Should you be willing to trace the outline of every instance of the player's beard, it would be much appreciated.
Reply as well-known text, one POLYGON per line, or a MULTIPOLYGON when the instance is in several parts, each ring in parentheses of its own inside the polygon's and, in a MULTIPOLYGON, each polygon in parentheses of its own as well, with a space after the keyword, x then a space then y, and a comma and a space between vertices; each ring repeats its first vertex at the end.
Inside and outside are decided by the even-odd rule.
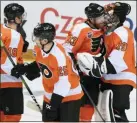
POLYGON ((103 29, 105 25, 105 20, 104 15, 101 16, 94 19, 94 25, 99 29, 103 29))
POLYGON ((105 23, 95 23, 95 26, 99 29, 103 29, 105 25, 103 24, 105 23))

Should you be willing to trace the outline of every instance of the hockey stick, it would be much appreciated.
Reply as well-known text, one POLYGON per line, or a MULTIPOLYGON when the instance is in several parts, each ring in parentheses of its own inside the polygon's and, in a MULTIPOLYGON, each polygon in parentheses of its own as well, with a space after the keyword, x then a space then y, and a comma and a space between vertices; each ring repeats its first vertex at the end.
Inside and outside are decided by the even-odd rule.
MULTIPOLYGON (((39 109, 33 101, 29 100, 28 102, 27 100, 26 106, 31 109, 35 111, 40 112, 40 110, 39 109)), ((42 110, 42 105, 40 105, 40 106, 42 110)))
MULTIPOLYGON (((82 80, 80 79, 82 88, 83 88, 83 90, 89 99, 91 104, 92 104, 95 109, 99 115, 103 122, 105 122, 105 120, 102 116, 100 112, 95 104, 93 100, 90 96, 88 92, 82 83, 83 83, 82 80)), ((80 78, 81 78, 82 76, 81 71, 74 56, 72 53, 69 53, 74 63, 75 64, 79 74, 80 78)))
MULTIPOLYGON (((41 108, 36 99, 34 95, 27 84, 22 76, 20 74, 20 77, 22 81, 29 93, 33 100, 36 104, 36 105, 39 109, 40 112, 42 113, 42 112, 41 108)), ((3 40, 0 40, 0 44, 1 48, 3 48, 8 57, 11 62, 13 66, 16 66, 8 51, 4 45, 2 41, 3 40)))

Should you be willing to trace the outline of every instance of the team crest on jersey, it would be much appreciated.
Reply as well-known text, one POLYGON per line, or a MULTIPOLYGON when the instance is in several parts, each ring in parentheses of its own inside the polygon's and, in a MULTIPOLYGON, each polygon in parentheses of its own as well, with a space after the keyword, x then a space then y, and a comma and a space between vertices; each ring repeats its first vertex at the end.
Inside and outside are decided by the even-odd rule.
POLYGON ((91 33, 93 32, 88 32, 87 36, 90 40, 91 39, 93 34, 91 33))
POLYGON ((50 79, 53 75, 53 74, 49 67, 44 64, 43 64, 39 62, 39 65, 43 75, 45 78, 50 79))

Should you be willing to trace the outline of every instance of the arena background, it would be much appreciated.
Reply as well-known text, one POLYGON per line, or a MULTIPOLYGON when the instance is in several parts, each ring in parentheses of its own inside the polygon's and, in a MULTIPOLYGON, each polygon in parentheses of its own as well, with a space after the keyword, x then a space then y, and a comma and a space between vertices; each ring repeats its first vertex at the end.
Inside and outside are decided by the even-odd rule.
MULTIPOLYGON (((76 22, 81 20, 86 17, 84 13, 84 8, 92 2, 97 3, 101 5, 103 5, 107 4, 111 2, 117 2, 115 1, 111 1, 105 0, 107 1, 1 1, 1 22, 3 23, 4 18, 3 11, 5 6, 10 3, 14 2, 23 5, 27 13, 27 21, 25 25, 24 26, 25 31, 26 29, 27 36, 27 40, 30 43, 28 52, 24 54, 24 57, 25 61, 30 61, 34 60, 34 58, 32 54, 32 50, 34 46, 34 44, 31 39, 32 33, 33 28, 38 24, 36 23, 46 22, 50 22, 56 25, 57 27, 57 34, 56 41, 62 44, 64 40, 67 35, 68 30, 71 28, 72 24, 76 22)), ((23 90, 24 94, 24 113, 21 122, 24 121, 27 123, 34 122, 32 121, 37 122, 41 121, 41 114, 38 112, 34 111, 26 106, 28 101, 33 101, 28 92, 26 88, 24 86, 23 90)), ((44 90, 42 84, 42 77, 36 79, 32 81, 29 81, 24 75, 24 78, 31 89, 37 100, 40 105, 42 105, 43 96, 44 90)), ((125 25, 131 28, 134 34, 136 40, 137 42, 137 35, 136 37, 137 32, 136 23, 136 1, 122 1, 120 2, 125 2, 130 4, 132 8, 131 13, 129 14, 125 23, 125 25)), ((126 111, 128 117, 131 122, 137 122, 137 119, 136 114, 137 116, 136 107, 136 90, 134 89, 131 94, 130 97, 131 106, 130 110, 126 111)), ((94 119, 94 117, 92 121, 93 123, 94 119)))
MULTIPOLYGON (((5 6, 10 3, 12 2, 16 2, 20 4, 25 8, 27 15, 27 21, 24 26, 24 28, 27 34, 27 41, 29 41, 29 48, 28 52, 24 54, 24 59, 28 61, 33 60, 32 51, 34 44, 31 39, 32 35, 33 28, 39 23, 44 22, 50 22, 56 25, 57 32, 56 39, 57 42, 62 43, 64 42, 66 36, 72 25, 73 24, 86 18, 85 14, 84 13, 84 8, 91 3, 91 2, 101 4, 99 5, 104 5, 110 3, 110 1, 6 1, 1 1, 1 22, 3 22, 4 18, 3 11, 5 6)), ((136 18, 136 1, 122 1, 120 2, 125 2, 130 4, 132 9, 130 14, 129 14, 125 23, 124 24, 129 27, 131 28, 134 33, 135 40, 137 41, 137 37, 136 18)), ((112 2, 117 2, 115 1, 111 1, 112 2)))

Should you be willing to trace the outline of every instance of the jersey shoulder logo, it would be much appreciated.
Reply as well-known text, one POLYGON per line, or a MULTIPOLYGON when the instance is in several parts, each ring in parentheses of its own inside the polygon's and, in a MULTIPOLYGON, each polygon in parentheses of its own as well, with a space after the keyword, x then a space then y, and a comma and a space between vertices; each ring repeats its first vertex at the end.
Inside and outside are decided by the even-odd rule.
POLYGON ((93 35, 93 33, 92 32, 88 32, 87 34, 87 38, 91 39, 93 35))

